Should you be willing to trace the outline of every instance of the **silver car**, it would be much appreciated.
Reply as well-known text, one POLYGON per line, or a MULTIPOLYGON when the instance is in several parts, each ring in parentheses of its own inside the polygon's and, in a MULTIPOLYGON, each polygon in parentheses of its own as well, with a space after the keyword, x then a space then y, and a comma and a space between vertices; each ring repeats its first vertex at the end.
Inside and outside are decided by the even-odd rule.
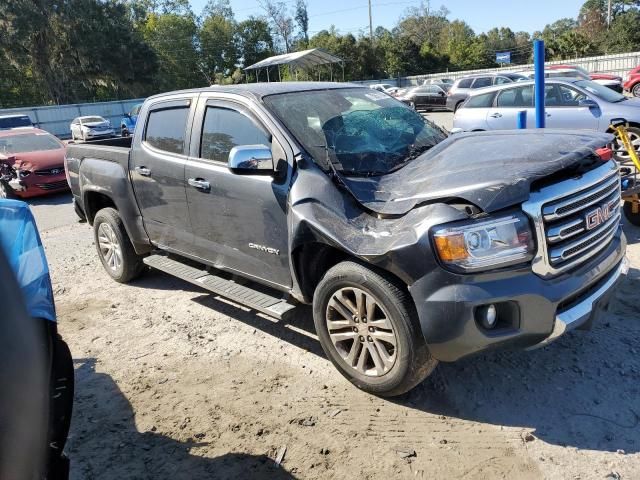
POLYGON ((463 77, 455 81, 447 93, 446 108, 451 111, 456 111, 468 97, 470 93, 478 89, 496 85, 507 84, 526 79, 524 76, 517 73, 507 72, 496 72, 494 73, 480 74, 463 77))
MULTIPOLYGON (((640 150, 640 98, 628 98, 602 85, 592 81, 573 78, 550 78, 545 80, 546 128, 577 129, 590 129, 605 132, 610 131, 611 119, 624 118, 629 122, 629 137, 636 150, 640 150)), ((517 114, 524 109, 527 113, 527 128, 535 128, 534 81, 524 81, 517 83, 488 88, 472 93, 469 98, 457 111, 454 117, 453 128, 465 131, 500 130, 517 128, 517 114)))
POLYGON ((81 140, 85 141, 97 138, 106 138, 115 136, 115 130, 109 121, 100 116, 82 116, 74 119, 70 125, 70 128, 72 140, 81 140))

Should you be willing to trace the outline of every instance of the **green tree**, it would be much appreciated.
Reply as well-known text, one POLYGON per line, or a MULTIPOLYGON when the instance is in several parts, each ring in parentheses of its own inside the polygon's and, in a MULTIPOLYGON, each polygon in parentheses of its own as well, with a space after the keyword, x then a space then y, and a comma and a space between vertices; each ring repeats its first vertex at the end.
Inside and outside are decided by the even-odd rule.
POLYGON ((274 54, 274 46, 268 23, 262 19, 254 17, 249 17, 248 19, 239 23, 237 27, 236 34, 239 56, 244 67, 251 65, 274 54))
POLYGON ((227 0, 222 2, 209 3, 205 9, 209 16, 204 19, 199 34, 202 59, 209 76, 220 74, 224 77, 230 75, 238 62, 238 49, 236 35, 237 25, 233 17, 233 13, 227 0))
POLYGON ((161 91, 198 87, 206 85, 209 80, 203 69, 195 44, 197 28, 193 14, 187 14, 183 15, 170 13, 166 14, 158 14, 152 13, 144 25, 144 37, 146 41, 153 49, 158 57, 159 65, 159 71, 154 80, 154 86, 156 90, 161 91))
POLYGON ((606 35, 603 45, 603 47, 607 53, 620 53, 640 50, 640 12, 634 9, 618 15, 606 35))

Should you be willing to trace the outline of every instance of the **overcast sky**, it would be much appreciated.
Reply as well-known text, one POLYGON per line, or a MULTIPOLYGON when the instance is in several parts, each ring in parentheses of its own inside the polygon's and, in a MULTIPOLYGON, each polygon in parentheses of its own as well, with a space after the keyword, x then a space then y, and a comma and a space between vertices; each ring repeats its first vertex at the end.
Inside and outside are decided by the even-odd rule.
MULTIPOLYGON (((436 9, 443 5, 450 11, 449 19, 461 19, 468 23, 477 33, 484 32, 496 26, 507 26, 516 31, 532 32, 543 29, 545 25, 563 17, 576 17, 583 0, 447 0, 431 2, 431 8, 436 9)), ((343 33, 349 32, 356 33, 360 30, 368 30, 368 8, 367 0, 308 0, 308 8, 310 20, 310 30, 312 34, 334 25, 343 33)), ((389 28, 394 26, 408 7, 420 5, 421 1, 393 0, 372 0, 373 18, 374 28, 379 25, 389 28)), ((256 0, 230 0, 237 20, 243 20, 251 15, 260 16, 263 12, 256 0)), ((207 0, 190 0, 196 14, 200 14, 207 0)), ((296 0, 285 1, 293 9, 296 0)))

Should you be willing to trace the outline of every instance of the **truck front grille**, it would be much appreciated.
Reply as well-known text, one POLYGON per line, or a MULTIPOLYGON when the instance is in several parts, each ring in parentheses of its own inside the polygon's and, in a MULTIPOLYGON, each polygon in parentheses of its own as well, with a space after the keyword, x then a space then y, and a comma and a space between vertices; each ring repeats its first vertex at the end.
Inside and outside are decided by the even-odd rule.
POLYGON ((563 181, 532 192, 529 200, 522 207, 534 221, 538 243, 538 249, 533 266, 534 272, 544 277, 551 277, 579 266, 608 246, 618 230, 621 218, 621 198, 620 181, 616 163, 612 161, 579 177, 563 181))

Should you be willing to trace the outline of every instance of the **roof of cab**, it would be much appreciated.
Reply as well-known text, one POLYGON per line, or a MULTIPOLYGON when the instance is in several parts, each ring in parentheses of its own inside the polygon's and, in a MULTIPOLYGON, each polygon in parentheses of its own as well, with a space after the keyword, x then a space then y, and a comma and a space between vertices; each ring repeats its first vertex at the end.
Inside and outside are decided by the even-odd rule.
MULTIPOLYGON (((519 86, 534 85, 535 81, 532 79, 529 79, 511 83, 507 83, 476 89, 469 93, 470 96, 475 96, 494 92, 511 88, 515 88, 519 86)), ((554 83, 575 83, 581 79, 573 77, 554 77, 552 78, 545 78, 545 84, 554 83)))
POLYGON ((168 92, 155 95, 148 98, 153 99, 161 98, 165 96, 183 93, 200 93, 209 92, 232 93, 260 99, 265 96, 285 93, 346 88, 366 88, 366 86, 350 83, 326 82, 294 82, 251 83, 232 85, 214 85, 202 88, 168 92))

